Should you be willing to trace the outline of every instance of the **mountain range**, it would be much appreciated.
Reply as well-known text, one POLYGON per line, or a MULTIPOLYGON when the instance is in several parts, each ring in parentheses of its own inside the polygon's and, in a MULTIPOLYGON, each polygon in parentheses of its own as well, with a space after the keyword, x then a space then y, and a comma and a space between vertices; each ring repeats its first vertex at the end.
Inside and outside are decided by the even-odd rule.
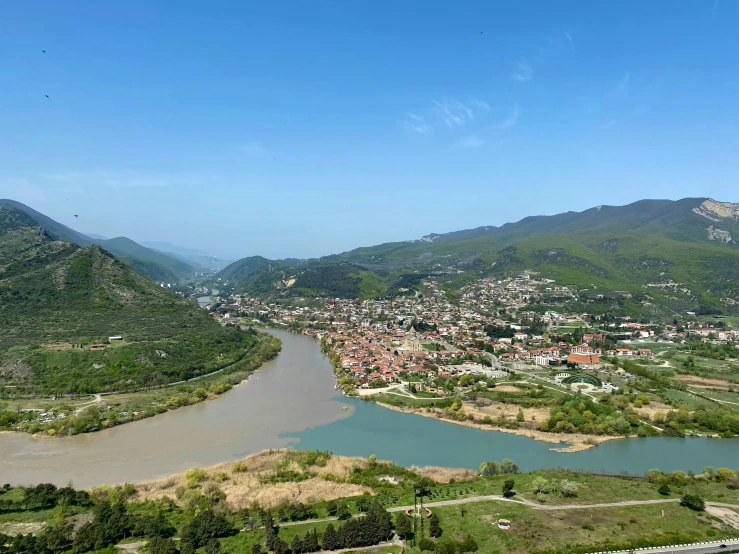
POLYGON ((230 264, 232 260, 223 260, 199 250, 178 246, 167 242, 157 241, 151 241, 147 242, 141 242, 143 246, 180 260, 202 271, 211 270, 220 270, 230 264))
POLYGON ((154 281, 172 283, 194 276, 195 273, 224 267, 227 263, 205 253, 172 245, 168 243, 149 243, 150 248, 125 237, 107 238, 94 234, 86 235, 76 231, 21 203, 6 199, 0 199, 0 206, 7 205, 26 214, 42 226, 47 234, 54 239, 73 243, 81 247, 99 245, 138 272, 154 281))
POLYGON ((326 296, 368 298, 389 295, 415 288, 426 276, 435 275, 450 292, 479 278, 510 275, 526 270, 534 271, 561 284, 577 286, 586 298, 620 298, 642 306, 657 306, 667 311, 739 312, 739 205, 705 198, 688 198, 680 200, 644 200, 623 206, 599 206, 580 212, 573 211, 551 216, 534 216, 500 226, 488 226, 448 233, 432 233, 419 239, 360 248, 339 254, 308 260, 269 260, 259 257, 244 258, 226 267, 217 275, 241 292, 289 296, 326 296))
MULTIPOLYGON (((40 215, 34 216, 4 201, 0 206, 0 386, 20 387, 31 392, 61 393, 118 390, 139 386, 149 386, 186 378, 211 371, 220 364, 239 359, 255 344, 256 337, 221 326, 195 303, 153 282, 120 261, 100 245, 81 247, 76 243, 86 239, 40 215), (110 335, 124 338, 113 346, 93 350, 90 344, 107 342, 110 335)), ((110 243, 135 254, 148 255, 133 241, 111 239, 110 243)))

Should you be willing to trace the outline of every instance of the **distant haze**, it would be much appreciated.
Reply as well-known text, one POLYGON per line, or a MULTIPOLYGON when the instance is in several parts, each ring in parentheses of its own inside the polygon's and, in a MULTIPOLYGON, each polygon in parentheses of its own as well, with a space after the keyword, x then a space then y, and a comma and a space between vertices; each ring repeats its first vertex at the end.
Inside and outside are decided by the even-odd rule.
POLYGON ((739 129, 738 2, 689 0, 671 3, 667 16, 662 2, 618 1, 554 3, 549 1, 438 3, 376 1, 343 3, 237 3, 224 10, 190 0, 167 4, 133 0, 124 3, 0 2, 0 198, 15 199, 74 229, 111 238, 125 236, 140 242, 162 241, 230 260, 257 254, 272 258, 321 256, 358 247, 519 220, 526 216, 578 211, 602 204, 622 205, 644 198, 710 197, 739 203, 739 129))

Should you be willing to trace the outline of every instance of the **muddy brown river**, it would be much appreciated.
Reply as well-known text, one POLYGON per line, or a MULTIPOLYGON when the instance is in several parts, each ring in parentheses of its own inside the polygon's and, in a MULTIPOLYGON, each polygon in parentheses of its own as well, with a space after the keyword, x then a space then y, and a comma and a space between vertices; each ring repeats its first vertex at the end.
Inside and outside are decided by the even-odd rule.
POLYGON ((334 382, 330 366, 313 339, 273 330, 283 341, 283 352, 243 383, 216 400, 182 408, 155 417, 94 433, 62 438, 35 438, 27 434, 9 433, 0 435, 0 483, 29 484, 43 482, 65 484, 70 481, 77 487, 89 487, 105 483, 135 482, 164 476, 191 468, 239 458, 265 449, 286 446, 291 440, 280 436, 284 433, 296 433, 311 427, 323 425, 351 415, 353 410, 342 411, 342 398, 334 389, 334 382))
POLYGON ((367 457, 372 454, 404 466, 417 465, 477 468, 481 462, 511 457, 524 470, 558 467, 593 471, 642 473, 649 469, 701 471, 705 466, 736 468, 739 457, 739 439, 679 438, 658 437, 615 440, 582 452, 560 453, 550 450, 557 446, 516 435, 474 429, 421 416, 388 410, 370 402, 344 398, 335 390, 331 365, 312 338, 270 330, 283 341, 282 353, 254 376, 219 399, 97 433, 57 439, 34 438, 26 434, 0 434, 0 483, 25 484, 53 482, 62 486, 70 481, 79 487, 154 479, 193 468, 238 459, 265 449, 291 445, 299 448, 329 450, 337 454, 367 457))

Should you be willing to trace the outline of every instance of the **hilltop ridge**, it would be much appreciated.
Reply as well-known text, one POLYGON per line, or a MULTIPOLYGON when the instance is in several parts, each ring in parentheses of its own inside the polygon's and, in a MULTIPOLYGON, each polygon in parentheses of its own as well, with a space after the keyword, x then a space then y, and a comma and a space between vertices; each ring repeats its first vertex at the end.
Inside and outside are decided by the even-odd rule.
POLYGON ((194 274, 196 270, 189 263, 153 249, 147 248, 126 237, 119 237, 108 239, 94 238, 78 232, 19 202, 7 199, 0 199, 0 206, 4 205, 26 214, 34 221, 38 223, 50 237, 56 240, 72 243, 82 247, 99 245, 141 274, 155 281, 160 281, 174 282, 194 274))
POLYGON ((190 300, 161 287, 135 271, 97 244, 84 248, 54 237, 60 236, 27 213, 7 204, 0 204, 0 388, 10 386, 18 390, 54 392, 91 392, 164 383, 199 375, 240 359, 259 340, 256 335, 221 326, 190 300), (122 336, 119 344, 107 346, 109 336, 122 336))
POLYGON ((580 212, 572 211, 549 216, 531 216, 499 226, 487 226, 447 233, 431 233, 419 239, 361 248, 312 260, 296 261, 273 260, 250 266, 246 274, 237 270, 245 261, 235 262, 220 272, 218 277, 231 281, 237 291, 276 295, 329 296, 367 298, 385 296, 404 289, 414 289, 426 275, 437 275, 451 291, 477 278, 509 274, 529 269, 566 284, 603 291, 623 291, 649 297, 649 301, 666 308, 734 313, 739 310, 739 205, 707 198, 687 198, 679 200, 642 200, 623 206, 600 205, 580 212))

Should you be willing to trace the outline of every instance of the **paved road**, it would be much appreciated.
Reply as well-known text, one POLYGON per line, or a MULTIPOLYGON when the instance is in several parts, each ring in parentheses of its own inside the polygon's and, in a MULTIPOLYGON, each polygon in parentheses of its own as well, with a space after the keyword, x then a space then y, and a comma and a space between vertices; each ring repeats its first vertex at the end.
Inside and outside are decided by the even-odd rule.
MULTIPOLYGON (((674 546, 660 548, 644 549, 635 550, 633 554, 701 554, 724 553, 739 552, 739 539, 734 539, 708 545, 696 545, 674 546), (725 544, 727 548, 721 548, 720 544, 725 544)), ((631 551, 623 551, 625 554, 631 551)))

